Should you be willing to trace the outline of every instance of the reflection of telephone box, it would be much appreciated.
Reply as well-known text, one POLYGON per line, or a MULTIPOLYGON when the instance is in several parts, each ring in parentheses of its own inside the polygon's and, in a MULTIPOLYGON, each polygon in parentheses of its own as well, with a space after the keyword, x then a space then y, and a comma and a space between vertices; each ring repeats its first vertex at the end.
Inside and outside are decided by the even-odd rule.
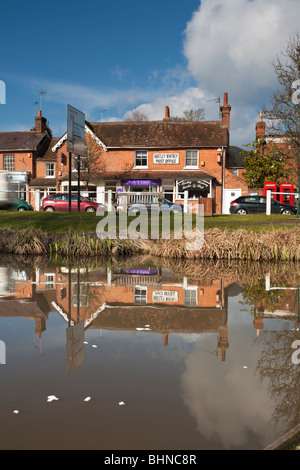
POLYGON ((293 184, 291 183, 280 183, 280 193, 284 193, 285 194, 280 194, 280 199, 279 199, 281 203, 289 204, 293 205, 294 203, 294 194, 293 184))
MULTIPOLYGON (((266 198, 267 194, 267 191, 270 190, 276 193, 277 191, 277 184, 276 182, 268 181, 264 183, 263 194, 266 198)), ((270 196, 274 199, 277 199, 277 194, 273 194, 270 196)))

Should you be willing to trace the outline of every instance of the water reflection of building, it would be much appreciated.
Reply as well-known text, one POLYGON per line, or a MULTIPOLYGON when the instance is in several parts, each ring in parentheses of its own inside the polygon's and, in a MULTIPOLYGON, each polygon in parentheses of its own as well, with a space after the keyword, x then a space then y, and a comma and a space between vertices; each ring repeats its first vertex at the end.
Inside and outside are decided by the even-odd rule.
POLYGON ((45 329, 49 311, 57 312, 69 326, 83 322, 85 328, 136 331, 142 330, 162 334, 163 344, 167 346, 170 334, 178 333, 193 334, 216 333, 217 343, 223 362, 228 345, 227 316, 227 300, 222 280, 191 280, 187 278, 177 278, 170 270, 166 269, 146 266, 135 269, 97 269, 90 271, 86 269, 77 270, 66 267, 38 268, 30 277, 26 273, 18 274, 16 282, 12 283, 14 277, 9 269, 0 273, 4 281, 0 284, 5 289, 1 294, 0 315, 4 315, 13 309, 1 310, 1 305, 5 299, 11 304, 15 303, 15 316, 23 316, 26 310, 36 324, 35 331, 39 336, 45 329))
POLYGON ((257 337, 259 337, 261 332, 264 328, 264 319, 273 318, 271 319, 295 320, 299 323, 300 316, 299 293, 299 288, 284 283, 284 285, 275 279, 271 280, 270 274, 265 275, 265 289, 260 297, 253 305, 253 317, 254 315, 253 325, 256 330, 257 337))
POLYGON ((35 321, 35 327, 34 331, 39 339, 46 328, 46 321, 51 310, 51 304, 54 299, 54 295, 50 292, 44 293, 47 295, 41 295, 37 292, 33 277, 28 275, 25 271, 16 270, 8 266, 0 267, 0 317, 16 318, 20 317, 35 321))

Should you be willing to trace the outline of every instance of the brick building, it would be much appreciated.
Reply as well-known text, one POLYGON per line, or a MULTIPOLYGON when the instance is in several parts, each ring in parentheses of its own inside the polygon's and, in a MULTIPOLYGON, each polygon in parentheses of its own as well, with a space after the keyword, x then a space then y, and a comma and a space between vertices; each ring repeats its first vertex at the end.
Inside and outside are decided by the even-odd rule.
MULTIPOLYGON (((220 108, 221 118, 216 121, 171 121, 169 107, 165 106, 165 112, 160 121, 132 122, 86 122, 86 157, 80 157, 80 183, 81 193, 101 203, 108 203, 109 189, 118 203, 124 199, 124 195, 136 198, 145 192, 154 198, 158 193, 172 202, 184 204, 184 194, 187 190, 189 202, 196 206, 201 202, 210 213, 228 213, 231 200, 248 193, 248 188, 243 178, 235 160, 236 156, 235 147, 230 145, 230 117, 231 107, 228 102, 228 96, 225 92, 223 103, 220 108)), ((40 200, 49 193, 69 191, 69 154, 67 150, 67 132, 60 138, 49 138, 46 120, 39 111, 34 131, 24 132, 0 133, 0 170, 10 171, 13 179, 17 180, 17 173, 21 172, 24 179, 21 189, 26 190, 26 199, 38 209, 40 200)), ((71 154, 72 191, 77 191, 78 181, 77 156, 71 154)))
MULTIPOLYGON (((197 204, 201 202, 215 213, 228 212, 233 195, 237 197, 242 194, 247 194, 247 186, 243 179, 228 167, 230 132, 230 115, 231 107, 228 103, 228 97, 226 92, 220 109, 222 118, 217 121, 174 121, 170 119, 170 110, 166 105, 163 119, 159 121, 133 122, 85 122, 87 148, 86 157, 81 157, 80 178, 81 192, 101 203, 107 203, 108 191, 111 190, 119 202, 125 193, 138 194, 146 192, 154 195, 158 193, 170 201, 183 204, 185 191, 188 191, 189 201, 197 204)), ((42 195, 53 190, 55 183, 57 191, 68 191, 69 183, 69 154, 67 150, 67 133, 59 139, 53 139, 46 154, 37 160, 36 179, 31 182, 31 188, 42 190, 42 195)), ((77 191, 77 157, 72 155, 72 191, 77 191)))
POLYGON ((39 113, 35 120, 35 131, 0 132, 0 171, 8 173, 12 184, 16 191, 16 193, 20 198, 29 200, 27 202, 33 202, 33 195, 29 193, 28 189, 31 181, 36 178, 37 166, 38 159, 44 156, 49 146, 51 140, 47 130, 47 120, 39 113))

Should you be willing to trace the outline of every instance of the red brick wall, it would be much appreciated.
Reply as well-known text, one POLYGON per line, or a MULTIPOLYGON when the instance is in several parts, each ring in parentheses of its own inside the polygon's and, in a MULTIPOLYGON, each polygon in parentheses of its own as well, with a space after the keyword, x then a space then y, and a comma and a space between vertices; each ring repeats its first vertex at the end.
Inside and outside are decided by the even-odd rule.
MULTIPOLYGON (((56 162, 48 161, 50 162, 42 161, 37 161, 36 164, 36 178, 45 178, 46 176, 46 163, 55 163, 55 168, 56 166, 56 162)), ((56 170, 54 174, 55 176, 56 174, 56 170)), ((55 177, 54 175, 53 179, 55 177)))
POLYGON ((15 157, 15 170, 13 171, 18 171, 22 172, 26 171, 30 171, 33 176, 31 177, 35 177, 35 166, 33 156, 34 155, 30 152, 11 152, 5 151, 7 152, 0 152, 0 170, 4 170, 3 165, 3 155, 14 155, 15 157))
MULTIPOLYGON (((91 142, 92 151, 98 154, 97 155, 95 165, 102 171, 124 171, 133 169, 135 160, 135 151, 126 149, 116 149, 106 151, 100 147, 87 135, 87 142, 91 142)), ((169 148, 169 149, 148 150, 148 170, 167 171, 171 171, 184 170, 185 164, 185 150, 181 150, 169 148), (179 164, 153 164, 153 153, 179 153, 179 164)), ((221 179, 222 169, 221 165, 217 163, 217 149, 201 149, 199 152, 199 171, 204 171, 210 173, 218 179, 221 179)), ((66 146, 66 141, 57 151, 57 171, 62 172, 63 176, 68 174, 68 154, 66 146), (63 156, 64 165, 61 164, 61 156, 63 156)), ((187 167, 186 171, 190 171, 187 167)))
POLYGON ((233 172, 225 168, 225 189, 237 189, 241 188, 242 190, 242 195, 247 195, 248 193, 248 185, 245 181, 245 180, 236 175, 232 173, 233 172))

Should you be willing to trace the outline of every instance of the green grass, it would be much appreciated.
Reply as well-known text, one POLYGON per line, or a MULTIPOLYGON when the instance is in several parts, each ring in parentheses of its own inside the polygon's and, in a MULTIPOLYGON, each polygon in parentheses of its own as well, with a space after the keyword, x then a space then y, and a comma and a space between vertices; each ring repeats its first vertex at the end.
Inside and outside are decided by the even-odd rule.
MULTIPOLYGON (((0 228, 5 227, 9 227, 13 229, 22 229, 31 227, 51 233, 67 233, 70 229, 75 232, 96 232, 96 227, 101 218, 93 213, 71 213, 29 212, 8 212, 0 211, 0 228)), ((277 215, 267 216, 263 214, 259 215, 248 215, 244 216, 232 215, 215 215, 212 217, 205 217, 204 225, 205 229, 216 228, 223 230, 245 229, 259 232, 277 229, 291 229, 296 227, 300 227, 300 219, 295 216, 287 216, 277 215)), ((136 216, 132 216, 127 220, 132 221, 136 216)), ((150 232, 150 219, 149 222, 149 234, 150 232)))
POLYGON ((256 215, 215 215, 212 217, 205 217, 205 229, 216 228, 223 230, 228 230, 245 229, 259 232, 277 229, 292 229, 296 227, 300 227, 300 219, 295 216, 275 215, 266 216, 265 214, 258 214, 256 215))
POLYGON ((99 218, 93 213, 71 213, 31 212, 0 212, 0 228, 5 227, 9 227, 15 229, 23 229, 31 227, 42 230, 46 232, 59 233, 67 233, 71 229, 76 232, 85 232, 90 231, 95 232, 99 218))

